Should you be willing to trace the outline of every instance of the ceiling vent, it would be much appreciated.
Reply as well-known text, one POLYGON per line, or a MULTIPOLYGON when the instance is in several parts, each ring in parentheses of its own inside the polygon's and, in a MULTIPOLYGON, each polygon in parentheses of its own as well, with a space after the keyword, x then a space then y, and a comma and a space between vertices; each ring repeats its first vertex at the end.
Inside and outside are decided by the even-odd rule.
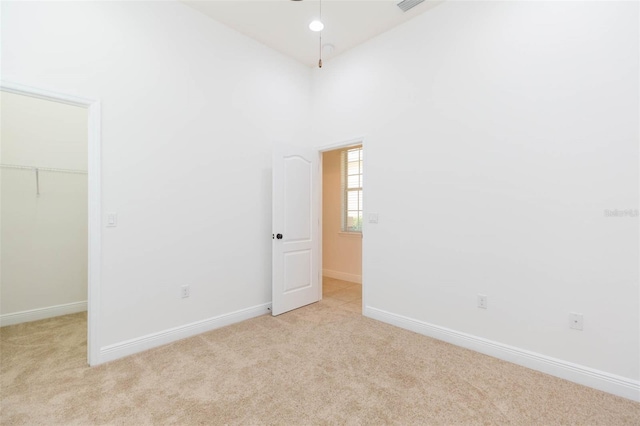
POLYGON ((397 6, 405 12, 406 12, 424 1, 425 0, 403 0, 403 1, 397 4, 397 6))

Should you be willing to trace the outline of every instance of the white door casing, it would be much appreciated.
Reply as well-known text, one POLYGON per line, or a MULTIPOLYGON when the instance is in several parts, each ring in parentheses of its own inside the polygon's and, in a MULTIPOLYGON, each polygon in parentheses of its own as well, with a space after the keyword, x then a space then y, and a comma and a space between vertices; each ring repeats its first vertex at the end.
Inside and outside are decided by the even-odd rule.
POLYGON ((319 152, 310 149, 281 147, 273 155, 273 173, 272 286, 272 315, 277 315, 319 301, 319 152))

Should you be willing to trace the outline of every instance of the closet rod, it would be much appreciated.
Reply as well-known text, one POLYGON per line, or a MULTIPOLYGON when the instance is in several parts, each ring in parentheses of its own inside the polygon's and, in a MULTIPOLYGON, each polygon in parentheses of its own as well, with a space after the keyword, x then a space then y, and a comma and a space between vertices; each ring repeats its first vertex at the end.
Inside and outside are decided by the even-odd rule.
POLYGON ((53 172, 67 173, 80 174, 87 174, 87 171, 70 169, 53 168, 43 167, 26 166, 18 165, 0 164, 0 168, 5 168, 25 170, 36 171, 36 172, 40 171, 53 172))

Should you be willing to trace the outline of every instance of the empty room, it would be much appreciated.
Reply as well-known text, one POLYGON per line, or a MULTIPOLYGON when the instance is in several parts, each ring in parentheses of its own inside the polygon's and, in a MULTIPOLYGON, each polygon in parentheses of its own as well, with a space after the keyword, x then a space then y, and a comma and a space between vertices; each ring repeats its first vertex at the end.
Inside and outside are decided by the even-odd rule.
MULTIPOLYGON (((0 291, 0 424, 235 424, 596 424, 619 425, 640 423, 640 4, 636 1, 277 0, 189 1, 0 1, 1 60, 0 291), (30 113, 40 101, 81 113, 83 122, 77 143, 41 125, 19 121, 6 105, 20 98, 30 113), (67 197, 77 203, 68 210, 49 210, 67 197)), ((71 130, 74 119, 43 113, 56 129, 71 130)))

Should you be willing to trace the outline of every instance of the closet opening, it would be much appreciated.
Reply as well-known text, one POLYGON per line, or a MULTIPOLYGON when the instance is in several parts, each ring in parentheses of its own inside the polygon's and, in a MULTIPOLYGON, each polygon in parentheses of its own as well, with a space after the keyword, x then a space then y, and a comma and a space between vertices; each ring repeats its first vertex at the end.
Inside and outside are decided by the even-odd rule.
POLYGON ((87 357, 90 364, 97 364, 97 345, 91 344, 98 336, 90 331, 97 328, 97 312, 90 307, 98 302, 89 295, 97 293, 99 266, 99 125, 99 103, 3 82, 0 88, 0 110, 3 118, 0 132, 0 258, 2 262, 0 273, 0 323, 4 348, 15 342, 32 347, 29 356, 61 351, 87 357))

